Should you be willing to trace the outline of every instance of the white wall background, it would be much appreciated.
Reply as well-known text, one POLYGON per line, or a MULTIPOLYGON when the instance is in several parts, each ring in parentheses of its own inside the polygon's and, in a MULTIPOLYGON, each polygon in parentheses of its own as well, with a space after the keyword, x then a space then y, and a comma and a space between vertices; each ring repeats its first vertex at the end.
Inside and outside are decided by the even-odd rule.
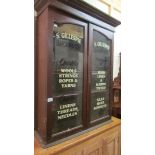
POLYGON ((113 69, 113 78, 114 78, 118 75, 120 64, 120 58, 119 53, 122 53, 121 48, 121 25, 117 27, 116 26, 116 31, 114 35, 114 54, 113 69))

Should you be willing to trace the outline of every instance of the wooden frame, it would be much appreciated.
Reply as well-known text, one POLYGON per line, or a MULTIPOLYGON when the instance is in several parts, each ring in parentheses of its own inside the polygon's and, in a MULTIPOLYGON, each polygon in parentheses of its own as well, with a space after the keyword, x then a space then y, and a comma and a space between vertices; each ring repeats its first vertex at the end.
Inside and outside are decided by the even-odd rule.
POLYGON ((39 0, 35 2, 35 8, 38 12, 37 23, 36 43, 35 66, 36 66, 35 71, 35 108, 35 128, 39 134, 41 138, 42 143, 46 145, 50 143, 55 143, 55 141, 59 141, 76 133, 82 132, 98 124, 103 123, 111 118, 111 106, 110 102, 109 116, 110 115, 107 119, 98 121, 90 124, 89 114, 90 112, 90 100, 89 102, 90 94, 90 70, 92 47, 92 30, 95 29, 102 33, 106 36, 111 40, 110 59, 110 71, 111 69, 110 78, 110 90, 109 88, 110 95, 109 97, 111 102, 112 73, 113 57, 113 38, 114 26, 120 24, 120 22, 104 14, 93 9, 89 6, 85 5, 85 3, 78 1, 74 2, 74 0, 70 3, 66 0, 57 0, 45 1, 39 0), (82 125, 78 127, 72 129, 61 134, 56 134, 54 137, 52 133, 53 123, 53 119, 51 115, 52 108, 52 104, 50 103, 49 99, 53 98, 52 90, 53 78, 51 73, 53 69, 52 64, 53 52, 53 44, 52 40, 53 34, 53 27, 55 22, 58 23, 70 23, 80 25, 84 28, 84 47, 83 70, 83 88, 82 121, 82 125), (87 8, 84 12, 82 11, 87 8))
MULTIPOLYGON (((51 20, 52 18, 50 25, 55 25, 53 24, 56 23, 60 23, 62 24, 69 23, 82 26, 83 28, 84 26, 84 36, 86 36, 87 36, 87 23, 85 23, 81 21, 74 19, 68 16, 63 13, 62 15, 61 12, 62 11, 54 10, 50 10, 49 14, 50 18, 51 20)), ((82 126, 80 126, 77 128, 71 129, 69 133, 67 131, 62 134, 58 134, 58 135, 53 137, 53 141, 66 137, 66 133, 68 136, 70 135, 84 129, 86 125, 86 117, 83 116, 82 119, 82 126)), ((85 37, 84 44, 85 45, 84 48, 84 67, 83 65, 85 72, 84 70, 83 84, 84 82, 83 92, 83 96, 86 96, 86 90, 85 90, 87 86, 86 85, 87 73, 86 69, 87 65, 87 38, 85 37)), ((48 130, 47 128, 48 134, 47 138, 48 137, 51 137, 52 133, 51 134, 52 129, 51 131, 52 125, 51 127, 52 122, 51 113, 50 111, 52 111, 51 109, 52 107, 50 103, 48 106, 48 116, 46 116, 50 119, 47 120, 48 130)), ((86 98, 83 97, 82 112, 83 114, 86 113, 86 98)), ((48 90, 48 94, 49 94, 48 98, 49 98, 54 95, 52 94, 52 90, 51 86, 48 90)), ((52 54, 51 54, 49 58, 48 56, 49 64, 52 64, 52 54)), ((52 69, 51 65, 49 65, 49 66, 48 71, 50 76, 52 69)), ((52 52, 53 48, 51 43, 49 43, 51 48, 49 52, 52 53, 52 52)), ((52 78, 49 78, 49 82, 52 87, 52 78)), ((53 34, 51 33, 50 33, 50 37, 48 38, 52 38, 53 34)), ((52 31, 52 27, 50 26, 50 32, 53 32, 52 31)))
MULTIPOLYGON (((88 119, 89 125, 89 126, 93 126, 103 122, 104 121, 109 120, 111 116, 112 106, 112 85, 113 69, 113 34, 112 32, 95 25, 91 24, 89 24, 89 57, 88 72, 89 76, 88 79, 89 79, 88 96, 90 96, 90 92, 91 90, 90 86, 91 82, 91 77, 90 77, 92 62, 92 57, 93 47, 92 49, 93 41, 93 30, 97 31, 103 35, 108 39, 111 41, 110 56, 110 74, 109 85, 110 83, 109 94, 110 92, 109 97, 110 101, 109 102, 110 105, 109 112, 110 117, 109 117, 105 119, 99 118, 101 119, 97 120, 91 122, 89 117, 88 115, 89 121, 88 119)), ((88 106, 88 112, 89 110, 90 112, 90 107, 88 106)), ((90 103, 90 100, 88 102, 90 103)), ((88 98, 90 99, 90 97, 88 98)), ((88 104, 89 105, 91 104, 88 104)))

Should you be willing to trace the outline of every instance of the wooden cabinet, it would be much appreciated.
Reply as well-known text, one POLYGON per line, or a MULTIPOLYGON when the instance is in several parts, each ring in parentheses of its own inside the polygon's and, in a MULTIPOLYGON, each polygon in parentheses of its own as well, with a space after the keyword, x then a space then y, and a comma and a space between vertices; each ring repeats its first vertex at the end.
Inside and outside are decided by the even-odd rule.
MULTIPOLYGON (((70 1, 66 0, 39 0, 35 2, 35 8, 38 13, 37 21, 35 65, 36 69, 35 75, 35 89, 36 105, 35 109, 36 123, 35 127, 41 138, 43 144, 47 146, 52 143, 54 145, 68 139, 73 137, 73 135, 81 134, 91 129, 97 125, 100 125, 111 120, 112 100, 113 54, 114 28, 121 23, 80 0, 74 0, 70 1)), ((102 138, 101 142, 97 142, 96 147, 99 143, 102 147, 104 141, 102 138)), ((86 148, 83 152, 88 152, 86 148)), ((95 145, 91 143, 94 149, 95 145)), ((110 143, 107 146, 112 147, 110 143)), ((102 148, 97 151, 102 151, 102 148)))
POLYGON ((109 136, 104 139, 105 143, 105 155, 118 155, 119 151, 119 146, 120 148, 119 143, 119 135, 118 134, 120 133, 115 132, 117 133, 113 133, 113 134, 109 136))
POLYGON ((119 71, 117 77, 114 78, 113 85, 113 101, 112 110, 112 114, 114 117, 121 118, 121 52, 120 54, 120 64, 119 71))
POLYGON ((108 124, 98 128, 97 129, 84 134, 76 137, 72 139, 62 143, 45 149, 41 148, 40 144, 38 142, 37 136, 35 139, 35 155, 120 155, 120 120, 116 118, 112 117, 112 122, 108 124))

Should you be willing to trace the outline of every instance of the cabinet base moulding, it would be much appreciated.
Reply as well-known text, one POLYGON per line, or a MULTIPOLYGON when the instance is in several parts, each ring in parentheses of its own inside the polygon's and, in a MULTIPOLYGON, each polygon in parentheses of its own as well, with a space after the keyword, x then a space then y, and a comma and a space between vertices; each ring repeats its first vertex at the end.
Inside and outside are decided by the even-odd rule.
POLYGON ((114 117, 112 117, 112 122, 102 126, 98 128, 71 139, 56 145, 46 148, 42 148, 42 147, 39 141, 38 136, 35 136, 34 141, 34 155, 120 155, 120 147, 121 123, 120 119, 118 119, 114 117))

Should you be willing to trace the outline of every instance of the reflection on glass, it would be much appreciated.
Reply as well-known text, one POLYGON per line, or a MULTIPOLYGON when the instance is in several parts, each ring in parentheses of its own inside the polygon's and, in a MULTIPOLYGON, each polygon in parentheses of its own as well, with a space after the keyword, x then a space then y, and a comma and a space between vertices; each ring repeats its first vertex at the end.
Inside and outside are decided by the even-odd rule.
POLYGON ((82 96, 80 95, 74 95, 72 96, 67 96, 56 98, 54 98, 53 109, 52 113, 52 117, 54 122, 52 130, 53 134, 61 132, 72 129, 73 128, 81 125, 82 121, 82 96))
POLYGON ((53 65, 54 63, 52 75, 53 77, 53 87, 52 85, 53 90, 54 102, 53 100, 52 110, 53 126, 52 130, 53 134, 56 134, 65 131, 70 131, 70 129, 80 126, 82 123, 82 105, 83 83, 83 66, 84 34, 84 29, 82 26, 71 24, 60 24, 56 23, 54 24, 53 37, 53 65))
POLYGON ((91 121, 95 121, 94 120, 107 117, 108 113, 109 103, 109 91, 110 65, 110 41, 106 36, 99 32, 94 30, 93 33, 93 44, 92 59, 92 63, 91 82, 91 113, 90 117, 91 121))
POLYGON ((82 89, 83 83, 83 37, 83 27, 77 25, 69 24, 55 24, 54 29, 54 39, 53 37, 54 47, 53 51, 54 53, 54 60, 53 58, 54 64, 54 69, 53 73, 54 79, 53 91, 54 95, 58 95, 63 94, 72 93, 83 90, 82 89))

